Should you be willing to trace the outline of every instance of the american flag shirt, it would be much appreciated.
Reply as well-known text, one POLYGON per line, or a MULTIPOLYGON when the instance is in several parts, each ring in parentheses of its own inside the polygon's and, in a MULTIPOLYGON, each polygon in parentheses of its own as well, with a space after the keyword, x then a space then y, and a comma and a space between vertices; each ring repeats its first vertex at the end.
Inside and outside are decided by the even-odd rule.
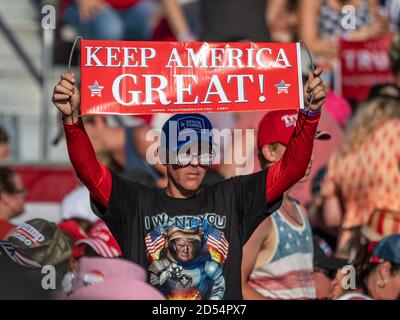
POLYGON ((295 206, 302 220, 302 226, 295 226, 287 220, 279 210, 272 214, 270 218, 273 223, 273 228, 276 238, 275 244, 272 255, 263 263, 257 264, 249 278, 249 284, 263 296, 274 299, 316 299, 315 285, 313 275, 313 243, 311 227, 297 202, 291 200, 295 206))

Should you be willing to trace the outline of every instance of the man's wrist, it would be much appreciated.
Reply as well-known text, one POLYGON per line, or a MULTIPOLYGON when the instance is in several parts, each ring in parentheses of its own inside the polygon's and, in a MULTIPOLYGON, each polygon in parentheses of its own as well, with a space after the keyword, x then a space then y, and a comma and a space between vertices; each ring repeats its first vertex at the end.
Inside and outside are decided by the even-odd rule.
POLYGON ((322 110, 322 107, 318 108, 320 109, 315 110, 304 108, 299 110, 304 114, 308 116, 313 117, 314 117, 320 114, 322 110))
POLYGON ((73 114, 69 115, 62 115, 62 119, 63 123, 69 125, 76 124, 78 122, 79 114, 78 112, 74 112, 73 114))

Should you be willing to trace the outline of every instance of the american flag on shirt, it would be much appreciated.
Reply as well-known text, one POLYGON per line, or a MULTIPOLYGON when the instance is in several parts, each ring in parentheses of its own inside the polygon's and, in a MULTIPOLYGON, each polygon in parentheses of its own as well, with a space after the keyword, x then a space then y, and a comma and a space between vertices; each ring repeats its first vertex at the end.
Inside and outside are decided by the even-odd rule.
POLYGON ((32 268, 39 268, 42 266, 41 265, 32 259, 18 252, 15 247, 11 244, 9 242, 0 240, 0 245, 11 259, 16 263, 22 266, 32 268))
POLYGON ((158 259, 159 253, 164 246, 165 244, 165 239, 160 229, 161 228, 156 228, 150 232, 145 238, 145 244, 147 249, 147 253, 150 260, 153 261, 157 259, 158 259))
POLYGON ((225 238, 224 233, 213 226, 209 231, 207 242, 207 246, 210 248, 214 249, 219 253, 222 255, 222 261, 220 262, 224 262, 227 258, 228 254, 229 244, 225 238))

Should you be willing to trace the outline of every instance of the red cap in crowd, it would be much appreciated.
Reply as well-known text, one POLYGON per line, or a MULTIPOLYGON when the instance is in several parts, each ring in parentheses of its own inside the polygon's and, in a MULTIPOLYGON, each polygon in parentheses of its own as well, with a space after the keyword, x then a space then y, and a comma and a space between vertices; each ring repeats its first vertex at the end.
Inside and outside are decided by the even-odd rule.
POLYGON ((83 255, 85 250, 88 246, 96 252, 98 256, 106 258, 113 258, 121 256, 122 254, 121 250, 116 240, 106 225, 103 220, 99 220, 91 229, 88 234, 88 237, 77 241, 74 245, 73 254, 74 257, 77 258, 83 255))
POLYGON ((71 219, 62 222, 58 224, 58 226, 67 236, 71 244, 72 245, 76 243, 79 240, 86 238, 87 236, 80 226, 79 225, 77 221, 73 219, 71 219))
MULTIPOLYGON (((257 142, 259 150, 265 145, 269 145, 275 143, 280 143, 286 146, 289 142, 292 135, 297 122, 298 112, 297 110, 279 110, 268 112, 259 123, 257 142)), ((316 139, 327 140, 332 137, 326 132, 316 131, 316 139)))

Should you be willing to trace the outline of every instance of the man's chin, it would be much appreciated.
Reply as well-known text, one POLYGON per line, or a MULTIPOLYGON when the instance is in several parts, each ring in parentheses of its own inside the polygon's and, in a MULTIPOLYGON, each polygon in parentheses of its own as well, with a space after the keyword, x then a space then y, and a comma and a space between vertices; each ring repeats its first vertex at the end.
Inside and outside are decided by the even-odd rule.
POLYGON ((183 189, 188 193, 192 193, 198 191, 198 190, 200 186, 202 184, 196 181, 197 182, 192 181, 194 182, 185 183, 185 185, 182 185, 183 189))

